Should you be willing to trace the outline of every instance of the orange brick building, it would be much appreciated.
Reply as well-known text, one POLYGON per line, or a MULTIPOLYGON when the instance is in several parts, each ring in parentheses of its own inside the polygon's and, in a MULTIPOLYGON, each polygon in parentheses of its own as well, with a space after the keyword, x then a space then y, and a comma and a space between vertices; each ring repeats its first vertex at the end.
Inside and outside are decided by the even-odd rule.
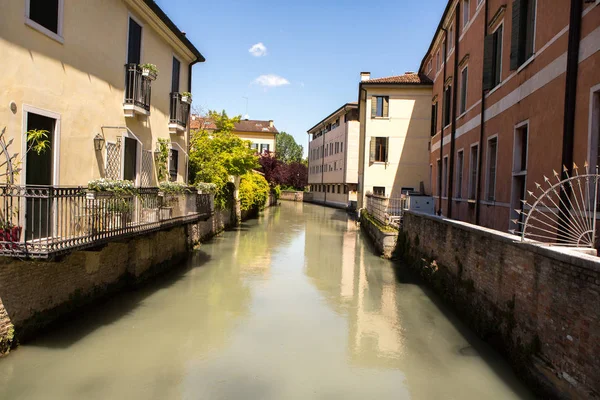
POLYGON ((450 0, 446 8, 435 35, 420 67, 420 72, 429 76, 435 82, 433 87, 430 156, 430 175, 432 191, 436 199, 436 210, 445 216, 504 231, 517 228, 513 222, 527 190, 535 191, 535 182, 543 183, 544 175, 551 176, 553 170, 560 171, 562 165, 583 164, 587 160, 596 166, 600 154, 600 0, 450 0))

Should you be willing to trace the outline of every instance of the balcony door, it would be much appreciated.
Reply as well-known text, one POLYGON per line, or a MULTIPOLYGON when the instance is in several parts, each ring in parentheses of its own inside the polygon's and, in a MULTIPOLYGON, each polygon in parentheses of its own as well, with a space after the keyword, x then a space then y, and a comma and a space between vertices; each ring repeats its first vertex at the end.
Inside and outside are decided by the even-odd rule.
POLYGON ((129 21, 128 48, 127 64, 141 64, 141 53, 142 31, 142 26, 135 21, 134 19, 130 18, 129 21))
POLYGON ((57 119, 33 112, 25 112, 26 132, 33 130, 42 130, 47 132, 47 139, 51 144, 45 152, 38 154, 32 150, 26 152, 25 167, 25 183, 32 195, 26 197, 25 228, 24 236, 27 241, 52 236, 54 214, 50 187, 55 184, 55 153, 56 141, 57 119), (33 190, 32 187, 39 187, 39 190, 33 190))
POLYGON ((172 81, 172 85, 171 92, 174 93, 179 93, 180 89, 180 74, 181 66, 180 62, 177 58, 173 57, 172 81))
POLYGON ((137 167, 138 161, 137 157, 138 149, 138 145, 137 140, 128 137, 124 137, 123 162, 123 179, 132 181, 137 184, 137 167))

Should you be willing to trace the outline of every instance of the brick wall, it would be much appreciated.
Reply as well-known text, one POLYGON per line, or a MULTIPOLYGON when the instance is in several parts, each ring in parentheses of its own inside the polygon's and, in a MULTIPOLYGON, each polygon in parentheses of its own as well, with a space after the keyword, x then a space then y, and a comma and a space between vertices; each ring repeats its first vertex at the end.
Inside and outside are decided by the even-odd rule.
POLYGON ((12 334, 13 326, 4 307, 1 298, 0 300, 0 356, 8 352, 12 344, 12 334))
POLYGON ((522 377, 531 383, 538 393, 548 397, 569 398, 596 398, 600 392, 600 259, 521 242, 511 235, 464 223, 426 215, 406 212, 398 241, 397 253, 409 267, 415 268, 446 301, 452 304, 455 308, 478 334, 497 346, 509 359, 522 377))

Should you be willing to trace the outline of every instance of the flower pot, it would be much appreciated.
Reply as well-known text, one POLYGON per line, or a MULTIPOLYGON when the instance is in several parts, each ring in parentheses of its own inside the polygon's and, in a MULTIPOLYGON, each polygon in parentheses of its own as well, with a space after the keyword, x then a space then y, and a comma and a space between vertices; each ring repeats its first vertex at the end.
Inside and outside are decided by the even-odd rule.
POLYGON ((3 229, 0 229, 0 242, 12 242, 9 244, 5 244, 0 248, 7 249, 14 249, 18 248, 18 244, 20 241, 22 231, 22 227, 16 225, 15 227, 3 229))
POLYGON ((192 98, 189 96, 182 96, 181 101, 185 103, 190 104, 192 103, 192 98))
POLYGON ((161 221, 168 220, 172 219, 173 212, 173 208, 171 207, 161 207, 159 211, 159 217, 161 221))
POLYGON ((86 190, 86 199, 91 200, 106 198, 108 198, 113 196, 115 195, 111 192, 107 191, 100 191, 86 190))
POLYGON ((157 74, 149 69, 143 69, 142 72, 142 76, 143 76, 153 81, 154 80, 157 78, 157 74))

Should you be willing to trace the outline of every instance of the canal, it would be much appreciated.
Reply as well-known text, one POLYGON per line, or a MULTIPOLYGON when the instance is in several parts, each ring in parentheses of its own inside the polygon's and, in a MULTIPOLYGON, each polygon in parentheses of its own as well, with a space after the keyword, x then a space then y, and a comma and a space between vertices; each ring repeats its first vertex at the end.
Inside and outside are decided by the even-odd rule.
POLYGON ((307 204, 285 203, 268 211, 258 220, 248 221, 238 230, 225 233, 200 248, 183 268, 139 290, 119 295, 23 346, 0 362, 0 399, 400 399, 519 399, 531 396, 503 360, 467 328, 424 287, 395 273, 392 263, 374 255, 368 243, 345 212, 307 204))

